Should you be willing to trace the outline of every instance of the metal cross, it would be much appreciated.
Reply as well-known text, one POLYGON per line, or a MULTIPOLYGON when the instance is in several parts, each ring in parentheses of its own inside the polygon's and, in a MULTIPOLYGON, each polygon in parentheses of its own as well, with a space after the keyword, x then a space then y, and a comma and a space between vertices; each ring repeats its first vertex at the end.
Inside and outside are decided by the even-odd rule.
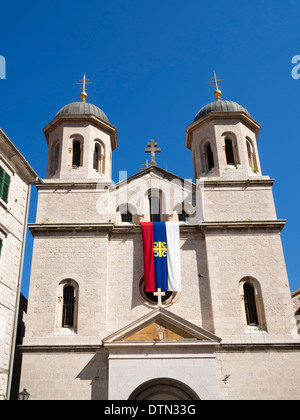
POLYGON ((210 81, 207 83, 214 83, 216 88, 215 95, 217 101, 220 101, 221 99, 222 91, 221 93, 220 86, 219 87, 218 83, 225 80, 218 77, 217 78, 215 71, 214 73, 214 77, 210 78, 210 81))
POLYGON ((217 77, 215 71, 214 73, 214 77, 210 78, 211 81, 207 82, 210 83, 214 83, 215 85, 216 90, 221 88, 220 87, 219 85, 218 87, 218 83, 222 81, 224 81, 224 79, 222 79, 219 77, 217 77))
MULTIPOLYGON (((143 167, 144 165, 147 169, 149 167, 149 163, 148 160, 146 160, 146 164, 142 164, 143 167)), ((139 168, 140 170, 144 170, 146 168, 139 168)))
POLYGON ((163 293, 159 287, 157 290, 157 292, 154 292, 153 295, 158 297, 158 306, 161 307, 162 307, 162 297, 166 296, 166 292, 163 291, 163 293))
POLYGON ((86 91, 86 85, 88 84, 92 84, 92 82, 88 81, 91 79, 86 79, 86 77, 84 73, 83 79, 79 80, 80 83, 77 83, 77 85, 82 85, 82 88, 80 88, 84 91, 86 91))
POLYGON ((78 85, 82 85, 82 92, 80 96, 81 96, 81 100, 82 102, 86 102, 87 95, 86 90, 86 86, 87 84, 91 84, 93 83, 88 80, 90 79, 86 79, 85 73, 82 79, 78 82, 81 82, 76 84, 78 85))
POLYGON ((148 148, 145 149, 145 153, 151 153, 151 159, 150 166, 157 166, 157 164, 155 160, 155 153, 160 153, 162 149, 157 147, 157 142, 156 142, 153 140, 152 140, 147 144, 148 148))

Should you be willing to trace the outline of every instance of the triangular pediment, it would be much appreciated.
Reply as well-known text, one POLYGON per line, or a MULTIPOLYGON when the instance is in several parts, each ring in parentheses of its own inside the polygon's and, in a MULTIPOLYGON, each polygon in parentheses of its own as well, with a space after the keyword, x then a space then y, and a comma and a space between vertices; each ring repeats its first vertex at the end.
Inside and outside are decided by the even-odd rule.
POLYGON ((210 332, 187 321, 162 308, 158 308, 145 316, 125 327, 103 340, 104 345, 114 344, 131 343, 149 344, 158 342, 167 344, 174 343, 190 343, 217 344, 222 340, 210 332))
POLYGON ((128 185, 133 182, 137 182, 140 180, 151 179, 156 178, 167 183, 177 180, 181 181, 182 185, 186 182, 189 188, 196 188, 194 183, 183 178, 179 176, 161 168, 157 166, 152 166, 141 171, 129 177, 124 180, 117 183, 113 186, 113 189, 118 189, 128 185))

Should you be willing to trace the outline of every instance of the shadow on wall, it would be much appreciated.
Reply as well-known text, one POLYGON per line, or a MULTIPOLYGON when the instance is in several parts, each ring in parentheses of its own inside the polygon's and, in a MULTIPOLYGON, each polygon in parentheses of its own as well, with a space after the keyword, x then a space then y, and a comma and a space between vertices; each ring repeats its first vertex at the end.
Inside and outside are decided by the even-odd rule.
POLYGON ((107 351, 103 349, 99 349, 82 371, 77 375, 76 379, 79 379, 83 381, 91 380, 91 400, 108 400, 108 355, 107 351))

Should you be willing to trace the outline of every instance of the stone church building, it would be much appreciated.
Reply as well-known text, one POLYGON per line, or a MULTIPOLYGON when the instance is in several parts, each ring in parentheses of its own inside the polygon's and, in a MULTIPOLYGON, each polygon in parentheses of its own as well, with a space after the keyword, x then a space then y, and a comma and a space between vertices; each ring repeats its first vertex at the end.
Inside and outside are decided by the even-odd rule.
POLYGON ((272 192, 273 180, 262 174, 257 143, 260 126, 245 108, 233 101, 218 99, 201 109, 186 130, 185 146, 191 151, 191 164, 194 168, 195 182, 191 182, 158 167, 155 161, 156 143, 150 142, 151 162, 148 168, 116 184, 112 183, 113 152, 118 146, 117 129, 97 106, 87 103, 84 91, 82 101, 65 105, 44 129, 49 152, 46 179, 38 185, 38 204, 36 222, 30 226, 34 244, 25 340, 22 347, 23 353, 21 389, 26 388, 32 399, 157 400, 295 399, 300 397, 300 342, 296 326, 280 235, 286 221, 277 219, 272 192), (145 292, 141 221, 177 221, 180 225, 182 291, 178 292, 145 292))

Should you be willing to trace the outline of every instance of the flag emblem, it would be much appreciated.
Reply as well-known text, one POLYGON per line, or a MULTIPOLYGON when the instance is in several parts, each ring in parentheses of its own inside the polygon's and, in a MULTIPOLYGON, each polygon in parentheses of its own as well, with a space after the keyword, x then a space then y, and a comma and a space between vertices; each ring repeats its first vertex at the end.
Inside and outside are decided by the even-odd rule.
POLYGON ((167 255, 167 246, 166 242, 155 242, 153 247, 154 257, 160 257, 158 258, 166 257, 167 255))
POLYGON ((180 244, 179 223, 171 222, 141 222, 143 242, 144 270, 145 284, 145 291, 150 292, 154 292, 159 289, 163 291, 181 291, 181 274, 180 251, 180 244))

